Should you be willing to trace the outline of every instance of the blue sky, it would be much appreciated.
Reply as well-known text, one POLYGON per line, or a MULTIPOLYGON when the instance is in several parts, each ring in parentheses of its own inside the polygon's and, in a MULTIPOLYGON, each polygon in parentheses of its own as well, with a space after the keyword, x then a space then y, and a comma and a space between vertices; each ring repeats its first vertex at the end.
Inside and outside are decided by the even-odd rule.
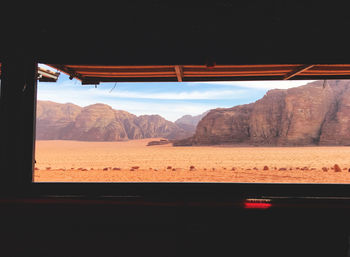
MULTIPOLYGON (((187 114, 194 115, 200 114, 210 109, 221 107, 232 107, 236 105, 244 104, 253 102, 263 97, 266 92, 271 89, 278 88, 284 89, 303 85, 311 81, 256 81, 234 82, 172 82, 166 83, 162 82, 150 83, 101 83, 96 89, 94 85, 81 85, 80 81, 74 79, 70 81, 67 75, 62 73, 56 83, 50 83, 38 82, 38 100, 48 100, 60 103, 73 103, 83 107, 97 103, 102 103, 110 105, 114 109, 127 111, 136 115, 151 114, 158 114, 170 121, 174 121, 182 116, 187 114)), ((48 66, 40 65, 46 68, 48 66)))

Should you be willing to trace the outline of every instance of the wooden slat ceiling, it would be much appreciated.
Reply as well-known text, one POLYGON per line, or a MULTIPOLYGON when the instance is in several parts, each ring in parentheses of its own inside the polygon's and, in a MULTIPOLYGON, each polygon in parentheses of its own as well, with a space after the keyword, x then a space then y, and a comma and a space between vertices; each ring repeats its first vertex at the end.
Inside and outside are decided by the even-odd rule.
POLYGON ((251 80, 266 80, 307 79, 350 79, 350 64, 277 64, 255 65, 178 65, 148 66, 114 66, 92 65, 57 65, 51 64, 49 65, 69 75, 71 79, 75 78, 79 80, 84 84, 98 84, 102 82, 140 82, 163 81, 228 81, 251 80))

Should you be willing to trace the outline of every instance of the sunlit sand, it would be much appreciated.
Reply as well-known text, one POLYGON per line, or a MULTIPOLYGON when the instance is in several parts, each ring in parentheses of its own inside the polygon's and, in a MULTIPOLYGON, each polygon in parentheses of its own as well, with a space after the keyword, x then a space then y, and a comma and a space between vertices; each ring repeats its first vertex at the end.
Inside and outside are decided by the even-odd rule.
POLYGON ((36 142, 36 169, 34 175, 34 182, 251 182, 274 183, 350 183, 350 147, 246 147, 224 146, 178 147, 174 147, 170 144, 166 145, 146 146, 148 142, 156 139, 145 139, 123 142, 85 142, 52 140, 36 142), (336 163, 341 168, 341 172, 335 172, 334 167, 336 163), (264 166, 268 166, 268 170, 264 170, 264 166))

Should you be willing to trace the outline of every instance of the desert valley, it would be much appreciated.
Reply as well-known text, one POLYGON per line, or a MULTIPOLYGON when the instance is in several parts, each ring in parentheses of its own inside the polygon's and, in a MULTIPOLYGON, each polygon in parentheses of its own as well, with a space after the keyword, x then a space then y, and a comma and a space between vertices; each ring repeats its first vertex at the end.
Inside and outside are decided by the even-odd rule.
POLYGON ((143 139, 124 142, 84 142, 63 140, 55 141, 37 141, 37 163, 34 178, 36 182, 147 182, 256 182, 269 183, 273 182, 280 183, 350 183, 350 147, 244 147, 210 146, 180 147, 173 147, 169 144, 165 145, 146 146, 150 139, 143 139), (340 170, 334 170, 334 164, 339 164, 340 170))
POLYGON ((36 168, 34 174, 34 182, 232 182, 291 183, 350 183, 350 81, 317 81, 300 87, 283 90, 271 90, 261 99, 253 103, 227 108, 214 109, 194 117, 187 115, 172 123, 158 115, 145 115, 137 116, 122 110, 115 110, 104 104, 98 104, 82 107, 72 104, 61 104, 38 100, 37 114, 36 168))

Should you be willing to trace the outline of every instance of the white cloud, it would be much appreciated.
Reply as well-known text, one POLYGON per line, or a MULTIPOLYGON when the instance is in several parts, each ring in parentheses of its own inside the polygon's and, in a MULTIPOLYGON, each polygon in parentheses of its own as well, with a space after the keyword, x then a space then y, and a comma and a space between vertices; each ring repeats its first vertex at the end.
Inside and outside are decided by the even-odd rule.
POLYGON ((236 81, 204 82, 200 82, 201 84, 206 83, 204 84, 222 85, 233 86, 237 86, 246 88, 263 89, 261 90, 272 89, 286 89, 301 86, 314 81, 315 80, 268 80, 264 81, 236 81))
POLYGON ((196 115, 201 114, 206 111, 210 109, 216 108, 216 106, 208 105, 209 104, 175 102, 164 102, 166 103, 152 102, 142 103, 137 101, 127 100, 117 100, 109 102, 104 102, 109 105, 114 109, 125 110, 136 115, 140 115, 149 114, 147 115, 157 114, 167 119, 167 120, 174 121, 184 115, 190 114, 191 115, 196 115))
POLYGON ((90 94, 86 94, 86 91, 78 92, 80 91, 72 90, 58 90, 54 92, 53 92, 49 90, 40 90, 40 87, 38 91, 37 98, 39 100, 46 100, 55 102, 60 103, 72 103, 76 104, 80 106, 86 106, 95 103, 97 99, 95 98, 90 94))
POLYGON ((115 89, 111 93, 110 90, 98 89, 100 90, 92 89, 88 89, 96 96, 108 97, 129 98, 145 99, 182 100, 194 100, 217 99, 237 99, 241 98, 244 94, 248 94, 246 90, 238 90, 234 89, 230 90, 215 90, 195 91, 185 92, 187 91, 179 92, 155 92, 157 93, 134 91, 128 91, 115 89))
MULTIPOLYGON (((79 84, 80 89, 74 89, 74 86, 81 82, 77 81, 72 81, 68 80, 66 81, 60 82, 55 85, 50 85, 56 87, 55 95, 58 94, 57 97, 61 94, 68 97, 75 96, 79 93, 79 98, 86 97, 91 97, 98 98, 96 97, 111 98, 125 98, 146 99, 169 100, 199 100, 234 99, 239 99, 245 96, 250 93, 245 89, 239 89, 235 88, 229 89, 230 88, 220 89, 213 89, 185 91, 175 92, 151 92, 144 89, 136 91, 118 89, 118 85, 115 89, 111 90, 111 88, 105 85, 101 85, 96 88, 89 86, 80 86, 79 84), (82 87, 85 87, 85 90, 82 90, 82 87)), ((45 89, 38 91, 45 95, 45 89)), ((52 92, 47 92, 48 94, 52 94, 52 92)))
POLYGON ((103 101, 99 101, 99 99, 90 94, 86 94, 86 91, 78 92, 71 90, 66 91, 53 94, 49 92, 39 92, 38 96, 38 100, 47 100, 62 103, 72 103, 84 107, 98 102, 102 102, 110 106, 114 109, 127 111, 138 116, 146 114, 150 115, 153 114, 158 114, 170 121, 174 121, 184 115, 190 114, 191 115, 198 115, 210 109, 216 108, 218 106, 208 104, 177 101, 175 102, 141 102, 137 99, 133 100, 129 100, 112 98, 103 99, 103 101))

